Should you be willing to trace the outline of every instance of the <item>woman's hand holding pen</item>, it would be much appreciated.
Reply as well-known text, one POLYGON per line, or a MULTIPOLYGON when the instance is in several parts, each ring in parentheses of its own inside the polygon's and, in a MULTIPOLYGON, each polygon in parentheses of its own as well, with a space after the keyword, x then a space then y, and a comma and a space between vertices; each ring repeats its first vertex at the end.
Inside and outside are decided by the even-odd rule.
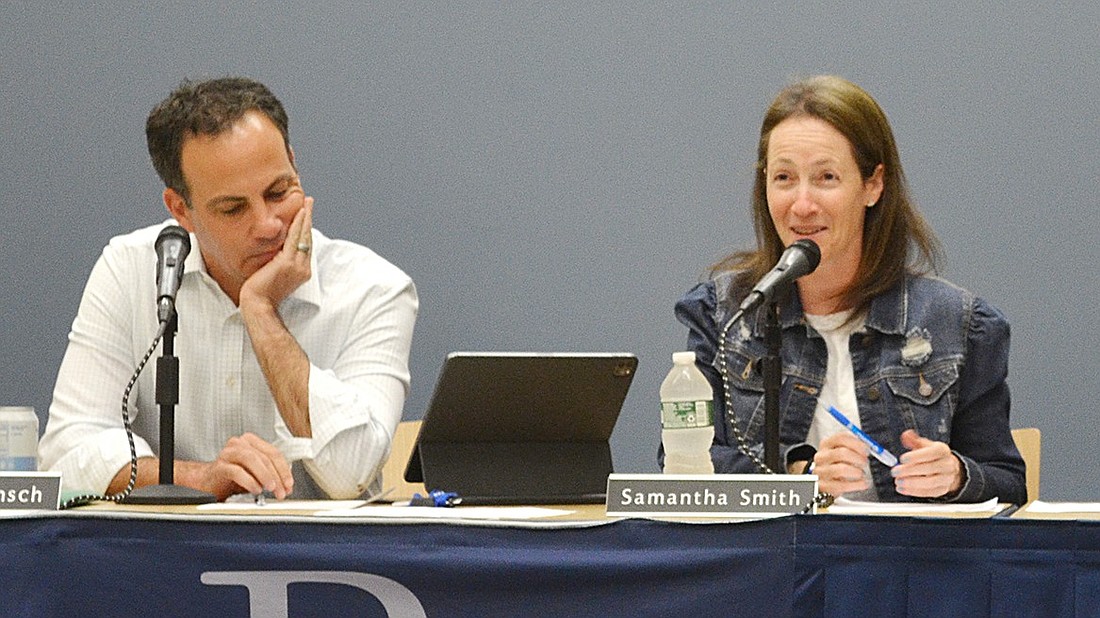
POLYGON ((914 430, 907 430, 901 434, 901 443, 909 451, 900 456, 900 463, 891 469, 897 491, 901 494, 914 497, 933 498, 942 497, 959 491, 964 483, 965 477, 962 463, 954 454, 946 443, 933 441, 922 437, 914 430))
POLYGON ((846 493, 868 489, 871 485, 871 480, 863 473, 869 455, 868 447, 853 435, 846 432, 834 434, 822 440, 814 457, 813 472, 818 476, 819 490, 837 496, 846 493))
MULTIPOLYGON (((899 464, 891 469, 897 490, 900 494, 920 498, 937 498, 949 495, 960 490, 965 480, 964 467, 947 444, 923 438, 914 430, 906 430, 901 436, 901 443, 908 451, 901 456, 899 464)), ((868 447, 854 436, 847 433, 838 433, 823 439, 814 458, 814 473, 819 477, 819 489, 835 496, 846 493, 868 489, 872 481, 863 473, 869 454, 868 447)))

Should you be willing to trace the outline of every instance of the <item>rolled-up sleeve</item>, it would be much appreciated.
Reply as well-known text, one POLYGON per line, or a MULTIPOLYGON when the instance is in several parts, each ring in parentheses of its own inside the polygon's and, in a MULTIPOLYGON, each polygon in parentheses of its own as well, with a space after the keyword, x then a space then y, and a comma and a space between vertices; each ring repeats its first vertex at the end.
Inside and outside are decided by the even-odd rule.
POLYGON ((332 498, 346 498, 358 496, 370 489, 377 489, 376 477, 387 455, 410 385, 408 362, 414 325, 418 309, 418 298, 412 281, 406 278, 401 284, 376 288, 364 299, 340 352, 326 369, 311 364, 309 380, 309 401, 312 438, 292 438, 284 427, 279 428, 280 448, 292 459, 303 459, 307 470, 320 487, 332 498))

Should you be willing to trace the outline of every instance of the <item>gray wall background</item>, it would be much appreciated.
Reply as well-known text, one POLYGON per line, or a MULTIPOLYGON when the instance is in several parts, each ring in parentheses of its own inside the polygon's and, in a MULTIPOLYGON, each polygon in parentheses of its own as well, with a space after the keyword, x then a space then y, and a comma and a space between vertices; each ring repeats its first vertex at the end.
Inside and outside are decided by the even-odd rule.
POLYGON ((418 283, 422 306, 412 352, 413 386, 405 418, 422 417, 445 354, 453 350, 631 351, 641 364, 612 441, 618 471, 655 472, 657 387, 687 333, 672 317, 672 304, 721 254, 752 242, 748 208, 752 160, 761 115, 776 91, 795 77, 827 72, 848 76, 875 95, 893 122, 914 194, 948 249, 947 277, 999 305, 1014 325, 1011 371, 1014 426, 1038 426, 1044 433, 1043 498, 1097 500, 1095 447, 1099 433, 1096 312, 1100 292, 1097 196, 1100 104, 1100 2, 888 3, 400 2, 240 3, 188 0, 166 3, 7 1, 0 18, 0 405, 34 405, 43 419, 84 280, 110 236, 166 218, 144 143, 144 116, 183 78, 244 74, 263 80, 279 95, 291 114, 291 135, 307 192, 316 198, 315 225, 329 234, 365 243, 405 269, 418 283))

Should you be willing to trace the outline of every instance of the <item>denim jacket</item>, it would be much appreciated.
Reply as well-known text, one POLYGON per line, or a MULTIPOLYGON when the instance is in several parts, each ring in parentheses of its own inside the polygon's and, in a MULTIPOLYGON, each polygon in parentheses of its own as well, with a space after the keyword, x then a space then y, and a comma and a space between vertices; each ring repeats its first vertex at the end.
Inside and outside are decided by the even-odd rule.
MULTIPOLYGON (((891 452, 901 456, 900 434, 912 428, 925 438, 948 443, 965 466, 965 486, 949 499, 960 502, 976 502, 996 498, 1021 505, 1026 499, 1024 464, 1011 435, 1009 421, 1010 397, 1007 382, 1010 325, 996 308, 942 279, 909 275, 903 282, 872 300, 864 324, 849 340, 861 428, 891 452)), ((730 428, 717 356, 719 333, 751 289, 737 286, 735 273, 724 273, 695 287, 676 305, 676 317, 689 328, 688 349, 696 353, 697 362, 715 391, 715 438, 711 453, 717 473, 758 472, 751 460, 740 452, 730 428)), ((798 293, 789 293, 780 303, 782 382, 780 393, 780 451, 783 457, 804 444, 826 372, 827 354, 824 339, 805 321, 798 293)), ((752 450, 762 457, 764 432, 764 390, 761 362, 767 351, 764 341, 765 310, 763 306, 729 329, 726 346, 733 415, 752 450)), ((908 501, 914 499, 897 493, 888 468, 871 459, 873 484, 881 501, 908 501)))

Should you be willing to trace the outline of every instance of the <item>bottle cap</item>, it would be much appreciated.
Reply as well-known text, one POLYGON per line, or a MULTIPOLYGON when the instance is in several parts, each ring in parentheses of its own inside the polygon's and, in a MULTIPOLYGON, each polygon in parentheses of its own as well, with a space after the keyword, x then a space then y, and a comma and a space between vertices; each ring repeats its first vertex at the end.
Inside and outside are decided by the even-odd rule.
POLYGON ((695 352, 688 351, 684 352, 675 352, 672 356, 674 364, 683 364, 694 363, 696 360, 695 352))

